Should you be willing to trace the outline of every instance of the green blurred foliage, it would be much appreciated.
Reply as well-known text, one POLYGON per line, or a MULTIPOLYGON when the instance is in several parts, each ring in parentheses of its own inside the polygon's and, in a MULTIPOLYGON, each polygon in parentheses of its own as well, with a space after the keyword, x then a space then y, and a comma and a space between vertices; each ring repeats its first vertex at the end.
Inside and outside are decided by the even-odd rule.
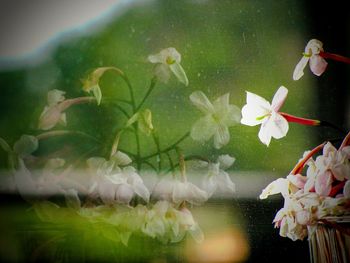
MULTIPOLYGON (((161 147, 166 147, 182 136, 200 116, 200 112, 190 104, 189 95, 196 90, 202 90, 211 100, 230 91, 230 102, 241 108, 245 103, 245 91, 250 91, 271 100, 279 86, 284 85, 289 89, 289 96, 282 110, 294 115, 320 119, 316 112, 316 100, 311 74, 306 74, 302 80, 293 83, 292 73, 308 40, 306 36, 308 20, 304 13, 302 3, 294 1, 213 1, 187 0, 175 1, 165 0, 160 1, 147 1, 134 5, 98 31, 64 41, 55 49, 50 58, 38 65, 20 69, 0 72, 1 102, 0 135, 11 144, 23 134, 38 134, 37 120, 46 102, 47 91, 54 88, 66 91, 66 97, 71 98, 84 95, 81 82, 92 69, 103 66, 116 66, 127 74, 135 90, 136 100, 141 101, 151 80, 153 65, 147 62, 147 56, 167 47, 175 47, 182 55, 182 65, 187 73, 190 83, 187 88, 173 78, 167 85, 159 83, 144 107, 152 109, 154 125, 159 134, 161 147)), ((197 154, 213 158, 221 153, 232 154, 237 160, 232 170, 261 171, 276 171, 282 175, 288 173, 304 152, 318 143, 314 138, 314 128, 290 124, 290 130, 286 138, 274 140, 268 148, 260 142, 257 136, 259 128, 240 125, 230 128, 231 142, 219 151, 214 149, 212 141, 202 144, 187 139, 182 145, 185 155, 197 154)), ((87 155, 107 155, 117 130, 125 124, 126 118, 109 103, 104 103, 99 107, 92 105, 77 105, 67 111, 68 129, 83 131, 103 142, 101 147, 86 139, 74 138, 51 139, 44 142, 40 154, 48 154, 52 149, 59 150, 60 146, 65 145, 79 156, 88 151, 87 155)), ((122 80, 111 73, 106 73, 101 81, 103 97, 111 101, 115 99, 128 99, 128 90, 122 80)), ((135 151, 134 137, 127 134, 121 139, 120 148, 131 152, 135 151)), ((142 155, 153 153, 155 149, 152 139, 142 137, 142 155)), ((6 156, 1 152, 1 167, 5 166, 6 156)))

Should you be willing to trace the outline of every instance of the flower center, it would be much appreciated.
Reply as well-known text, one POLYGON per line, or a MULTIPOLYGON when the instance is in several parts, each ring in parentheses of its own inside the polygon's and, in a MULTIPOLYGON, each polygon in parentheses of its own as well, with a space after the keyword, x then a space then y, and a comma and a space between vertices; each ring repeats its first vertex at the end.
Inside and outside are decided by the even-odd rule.
POLYGON ((174 64, 176 62, 175 59, 174 59, 170 56, 169 55, 166 59, 166 63, 169 65, 174 64))
POLYGON ((257 117, 256 118, 257 121, 263 120, 265 118, 271 115, 269 112, 268 114, 267 114, 257 117))

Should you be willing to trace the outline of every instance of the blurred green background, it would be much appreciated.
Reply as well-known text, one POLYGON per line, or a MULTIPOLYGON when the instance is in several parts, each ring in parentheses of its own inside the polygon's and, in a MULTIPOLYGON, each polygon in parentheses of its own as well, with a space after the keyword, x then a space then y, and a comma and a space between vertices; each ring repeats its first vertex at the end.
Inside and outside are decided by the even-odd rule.
MULTIPOLYGON (((292 73, 309 38, 306 33, 309 22, 300 2, 292 1, 145 1, 128 7, 103 27, 89 35, 68 38, 55 48, 49 58, 37 65, 14 70, 3 70, 0 74, 1 98, 0 135, 12 144, 22 134, 38 134, 37 125, 38 118, 46 102, 47 91, 55 88, 66 91, 66 97, 71 98, 85 95, 82 90, 81 80, 94 68, 105 66, 115 66, 123 70, 128 76, 135 90, 137 102, 142 99, 150 82, 153 66, 147 62, 147 56, 167 47, 175 47, 182 55, 182 65, 186 71, 190 82, 189 87, 183 87, 173 76, 169 84, 157 84, 156 88, 145 105, 152 110, 154 126, 158 130, 162 147, 169 145, 191 129, 191 125, 201 116, 200 112, 190 104, 189 95, 196 90, 201 90, 212 100, 228 92, 230 93, 230 102, 241 108, 245 103, 245 91, 254 92, 270 101, 281 84, 289 89, 288 98, 282 110, 294 115, 320 119, 316 111, 317 100, 315 93, 314 77, 306 67, 304 78, 297 82, 292 80, 292 73)), ((259 141, 257 136, 259 128, 240 125, 230 128, 231 142, 219 151, 214 150, 212 140, 202 145, 187 138, 183 148, 185 154, 198 154, 209 157, 224 153, 232 154, 237 160, 233 169, 244 171, 276 171, 282 174, 288 172, 306 149, 313 147, 317 142, 314 128, 290 124, 290 130, 286 138, 274 140, 268 148, 259 141)), ((68 129, 83 131, 94 136, 103 142, 106 148, 110 147, 115 131, 126 122, 120 113, 107 102, 98 107, 94 105, 74 106, 67 111, 68 129)), ((102 78, 101 85, 104 98, 126 99, 129 93, 123 82, 112 73, 108 73, 102 78)), ((142 154, 154 152, 153 142, 148 138, 143 138, 142 154)), ((133 152, 133 137, 126 137, 121 139, 121 148, 133 152)), ((74 147, 83 147, 85 151, 89 147, 81 144, 90 143, 80 139, 74 142, 74 147)), ((0 153, 3 167, 4 153, 0 153)), ((105 154, 101 151, 92 153, 98 155, 105 154)), ((63 129, 57 125, 56 129, 63 129)))
MULTIPOLYGON (((105 66, 116 66, 127 74, 135 90, 136 100, 141 101, 150 83, 153 67, 147 60, 147 56, 167 47, 175 47, 182 55, 182 65, 189 79, 189 86, 185 87, 173 77, 168 84, 158 83, 144 107, 152 109, 153 123, 159 134, 161 147, 165 148, 191 129, 191 125, 202 115, 189 101, 189 95, 196 90, 201 90, 212 100, 226 93, 230 92, 230 102, 242 109, 246 99, 246 91, 254 92, 270 101, 276 91, 282 84, 290 90, 282 111, 298 116, 332 121, 345 128, 345 107, 350 92, 338 93, 340 85, 343 92, 347 87, 341 78, 331 63, 327 75, 316 79, 307 66, 304 77, 296 82, 292 80, 292 73, 309 39, 324 35, 331 52, 337 52, 337 43, 329 32, 336 34, 334 23, 324 19, 325 27, 320 27, 314 19, 317 15, 312 3, 305 4, 301 1, 189 0, 160 0, 156 1, 131 1, 129 5, 124 5, 108 23, 88 33, 74 35, 74 31, 63 34, 52 41, 55 45, 48 58, 32 65, 15 68, 2 68, 0 74, 0 136, 12 145, 23 134, 40 134, 37 125, 40 114, 46 104, 47 91, 57 88, 66 92, 66 99, 85 95, 81 82, 93 68, 105 66)), ((231 142, 220 150, 214 149, 212 139, 203 145, 188 138, 181 146, 185 155, 202 155, 214 160, 220 154, 229 154, 237 158, 231 173, 234 182, 234 172, 263 177, 268 174, 278 177, 286 176, 305 151, 314 147, 327 138, 338 137, 338 133, 320 128, 301 126, 292 123, 286 138, 273 140, 268 148, 258 140, 259 127, 251 127, 240 125, 230 128, 231 142)), ((123 81, 112 73, 106 73, 100 82, 105 101, 99 107, 94 104, 74 106, 67 111, 67 127, 58 126, 54 128, 82 131, 102 141, 101 145, 87 138, 74 136, 44 140, 36 154, 44 156, 64 148, 62 154, 66 159, 93 156, 102 156, 108 153, 117 130, 125 124, 126 118, 110 103, 119 99, 128 99, 128 91, 123 81)), ((271 257, 285 259, 285 252, 296 259, 307 250, 307 243, 294 243, 278 236, 278 232, 270 223, 281 203, 258 202, 254 201, 225 206, 216 203, 197 218, 200 224, 204 224, 204 231, 211 230, 213 221, 220 227, 224 221, 248 237, 252 262, 271 262, 271 257), (218 220, 218 211, 225 211, 229 213, 218 220)), ((28 229, 22 225, 25 221, 38 222, 31 209, 26 216, 11 203, 4 202, 8 210, 4 210, 1 224, 3 229, 16 229, 16 236, 10 231, 0 240, 0 244, 11 241, 14 259, 22 260, 18 252, 22 248, 16 238, 19 230, 22 239, 28 229)), ((161 248, 149 243, 133 255, 133 246, 118 248, 126 252, 119 255, 124 259, 152 258, 160 253, 169 256, 168 249, 182 250, 184 246, 161 248)), ((109 247, 98 238, 93 241, 86 240, 87 252, 102 253, 109 247)), ((142 136, 142 156, 155 152, 155 146, 150 137, 142 136)), ((127 134, 121 139, 120 148, 135 153, 134 137, 127 134)), ((42 239, 36 234, 36 241, 40 247, 41 240, 49 240, 56 233, 44 230, 42 239)), ((7 154, 0 150, 0 168, 6 169, 7 154)), ((116 258, 110 250, 110 254, 92 256, 90 260, 116 258)), ((71 240, 71 255, 82 255, 74 249, 78 240, 71 240)), ((171 257, 163 259, 175 262, 181 259, 171 257)), ((30 248, 22 253, 29 254, 30 248)), ((316 21, 324 21, 319 16, 316 21)), ((92 231, 91 235, 100 235, 92 231)), ((241 185, 236 184, 238 191, 241 185)))

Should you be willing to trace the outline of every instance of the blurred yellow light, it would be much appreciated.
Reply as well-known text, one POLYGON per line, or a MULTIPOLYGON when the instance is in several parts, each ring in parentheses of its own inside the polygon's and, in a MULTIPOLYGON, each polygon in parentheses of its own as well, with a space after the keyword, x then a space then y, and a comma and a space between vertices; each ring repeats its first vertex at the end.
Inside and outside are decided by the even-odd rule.
POLYGON ((193 242, 188 242, 186 249, 186 257, 189 262, 240 262, 244 261, 248 258, 249 254, 249 246, 246 238, 242 232, 233 228, 229 228, 222 231, 215 233, 213 233, 205 237, 205 240, 201 244, 197 244, 193 242))

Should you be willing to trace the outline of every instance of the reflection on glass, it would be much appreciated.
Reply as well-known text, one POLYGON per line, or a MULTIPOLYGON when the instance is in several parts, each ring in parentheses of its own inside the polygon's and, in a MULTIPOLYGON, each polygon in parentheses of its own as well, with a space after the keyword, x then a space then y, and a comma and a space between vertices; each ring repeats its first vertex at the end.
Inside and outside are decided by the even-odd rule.
MULTIPOLYGON (((84 35, 73 30, 59 35, 37 54, 16 58, 0 57, 0 79, 3 99, 0 132, 1 193, 3 197, 0 230, 5 234, 0 240, 4 260, 45 261, 222 262, 266 261, 285 256, 283 249, 270 250, 276 246, 298 250, 293 257, 308 256, 307 243, 288 244, 280 240, 270 225, 274 214, 280 206, 280 198, 264 202, 256 200, 262 189, 272 181, 287 174, 299 159, 301 153, 315 145, 317 137, 313 125, 335 128, 329 133, 339 135, 341 128, 326 120, 318 120, 315 82, 306 65, 317 75, 325 74, 325 59, 347 59, 327 52, 313 42, 308 44, 300 62, 300 52, 305 44, 305 13, 301 3, 268 1, 259 2, 235 1, 185 1, 125 1, 96 9, 96 16, 108 8, 108 22, 105 16, 84 25, 84 35)), ((265 196, 282 191, 272 189, 274 184, 264 192, 265 196)), ((62 20, 70 14, 62 11, 62 20)), ((46 5, 38 2, 38 10, 46 5)))

